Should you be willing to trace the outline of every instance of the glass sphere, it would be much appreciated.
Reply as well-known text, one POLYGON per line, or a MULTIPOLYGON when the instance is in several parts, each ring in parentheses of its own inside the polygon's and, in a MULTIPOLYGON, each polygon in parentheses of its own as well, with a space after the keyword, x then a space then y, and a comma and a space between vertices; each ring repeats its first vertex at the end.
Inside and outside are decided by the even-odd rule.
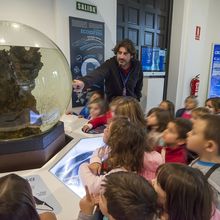
POLYGON ((37 30, 23 24, 7 21, 0 21, 0 140, 23 138, 28 136, 35 135, 45 132, 51 128, 57 123, 67 107, 71 97, 72 87, 72 83, 71 74, 68 63, 64 55, 61 51, 48 37, 37 30))

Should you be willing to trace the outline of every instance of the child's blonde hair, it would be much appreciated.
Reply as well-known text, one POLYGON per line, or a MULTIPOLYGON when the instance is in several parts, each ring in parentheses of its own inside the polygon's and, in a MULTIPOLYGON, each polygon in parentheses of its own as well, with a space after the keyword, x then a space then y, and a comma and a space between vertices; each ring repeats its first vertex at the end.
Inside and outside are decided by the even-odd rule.
POLYGON ((198 117, 200 118, 205 115, 210 113, 208 109, 204 107, 198 107, 194 109, 193 108, 192 113, 193 113, 198 117))
POLYGON ((187 97, 186 97, 184 101, 184 103, 185 103, 190 100, 194 103, 195 109, 198 105, 198 101, 196 96, 191 95, 187 97))
POLYGON ((107 102, 103 99, 102 98, 98 98, 96 99, 95 99, 89 103, 88 107, 90 108, 90 105, 95 104, 97 104, 100 108, 100 115, 101 115, 105 114, 108 110, 108 106, 107 102))
POLYGON ((122 102, 118 104, 118 105, 115 111, 115 115, 118 116, 125 116, 129 118, 131 122, 135 123, 137 125, 141 126, 142 128, 146 128, 146 122, 144 116, 144 114, 142 110, 140 105, 136 99, 132 97, 124 97, 122 102))
POLYGON ((143 167, 143 159, 145 150, 146 140, 146 133, 143 128, 132 122, 128 118, 122 117, 115 117, 110 124, 110 134, 106 144, 110 147, 110 152, 108 160, 111 169, 118 167, 123 167, 128 170, 131 171, 141 172, 143 167))
POLYGON ((118 104, 122 103, 125 97, 123 96, 118 96, 116 97, 111 101, 109 105, 110 107, 120 105, 118 104))

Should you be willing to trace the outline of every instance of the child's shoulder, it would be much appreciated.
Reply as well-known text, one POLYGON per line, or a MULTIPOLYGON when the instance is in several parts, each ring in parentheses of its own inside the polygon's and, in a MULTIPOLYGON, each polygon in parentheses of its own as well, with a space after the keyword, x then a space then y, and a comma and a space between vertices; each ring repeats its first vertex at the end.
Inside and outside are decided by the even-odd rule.
POLYGON ((207 161, 200 160, 199 156, 198 158, 197 158, 191 162, 189 166, 191 166, 195 168, 196 168, 200 169, 198 168, 203 168, 207 170, 209 169, 217 163, 215 163, 207 161))
POLYGON ((161 154, 159 152, 155 151, 150 151, 152 152, 145 152, 144 155, 144 162, 149 162, 147 163, 151 162, 150 163, 162 164, 163 159, 162 158, 161 154))
POLYGON ((169 146, 166 146, 166 152, 169 153, 173 154, 174 152, 174 154, 177 153, 185 153, 187 151, 184 143, 183 145, 171 146, 167 145, 169 146))
POLYGON ((144 155, 144 161, 143 163, 144 169, 150 170, 154 170, 155 170, 155 172, 158 167, 159 166, 164 163, 164 161, 162 155, 156 151, 153 151, 149 152, 145 152, 144 155))
POLYGON ((220 173, 220 164, 216 163, 209 162, 200 160, 199 158, 198 158, 191 162, 192 163, 188 166, 191 166, 200 170, 205 175, 209 178, 210 181, 214 182, 218 185, 219 189, 219 193, 220 191, 220 177, 219 179, 220 173))
POLYGON ((186 109, 185 108, 181 108, 177 110, 176 113, 176 117, 181 117, 183 113, 184 113, 186 109))

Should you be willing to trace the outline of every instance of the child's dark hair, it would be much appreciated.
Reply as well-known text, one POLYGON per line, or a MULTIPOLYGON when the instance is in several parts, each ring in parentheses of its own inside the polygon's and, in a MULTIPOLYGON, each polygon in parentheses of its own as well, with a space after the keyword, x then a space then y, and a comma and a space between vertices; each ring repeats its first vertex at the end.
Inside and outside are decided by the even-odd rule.
POLYGON ((192 122, 190 120, 182 118, 177 118, 172 121, 170 122, 174 123, 177 129, 178 137, 180 139, 186 139, 187 137, 187 133, 191 131, 192 129, 192 122))
MULTIPOLYGON (((158 128, 155 130, 158 132, 162 132, 166 129, 167 125, 170 121, 172 119, 170 114, 169 111, 164 110, 157 107, 154 108, 153 108, 148 112, 147 116, 148 116, 154 113, 155 114, 158 121, 158 128)), ((148 126, 149 131, 151 128, 151 126, 148 126)))
POLYGON ((114 219, 121 220, 151 220, 155 219, 157 212, 157 195, 153 188, 151 184, 142 177, 134 173, 126 172, 118 172, 107 175, 103 185, 105 189, 104 195, 107 201, 107 206, 108 212, 114 219))
POLYGON ((118 167, 123 167, 128 170, 131 171, 141 172, 143 167, 143 160, 146 144, 146 132, 144 129, 130 121, 128 118, 122 117, 116 117, 111 121, 110 128, 110 135, 108 139, 106 144, 111 148, 108 160, 109 165, 112 169, 118 167))
POLYGON ((211 101, 212 105, 216 114, 217 113, 220 111, 220 97, 210 97, 212 98, 208 98, 205 102, 206 105, 208 101, 211 101))
POLYGON ((106 101, 107 100, 105 100, 101 98, 98 98, 94 100, 90 102, 89 101, 89 106, 93 104, 97 104, 100 108, 101 112, 100 110, 100 115, 105 114, 108 110, 108 105, 106 101))
POLYGON ((168 100, 164 100, 161 102, 165 102, 167 104, 168 108, 167 112, 168 111, 169 111, 172 118, 174 117, 175 111, 175 107, 173 103, 174 102, 172 102, 168 100))
POLYGON ((130 39, 125 39, 117 43, 115 47, 113 49, 114 54, 116 55, 120 48, 122 47, 127 48, 125 49, 129 52, 127 53, 130 53, 134 58, 136 54, 136 50, 133 43, 130 39))
POLYGON ((166 193, 165 212, 167 212, 170 220, 210 220, 212 215, 212 209, 213 193, 211 187, 203 174, 200 170, 185 165, 179 164, 167 163, 160 166, 157 170, 157 182, 162 189, 166 193))
POLYGON ((27 219, 36 220, 40 220, 39 216, 36 210, 31 188, 28 182, 24 179, 15 174, 10 174, 0 178, 0 190, 1 188, 0 197, 0 219, 9 220, 22 220, 27 219))
POLYGON ((204 131, 204 137, 205 139, 214 141, 217 144, 218 148, 218 155, 220 155, 220 134, 219 136, 220 128, 220 116, 216 115, 214 115, 208 114, 210 115, 205 115, 200 118, 202 120, 206 122, 206 125, 204 131))

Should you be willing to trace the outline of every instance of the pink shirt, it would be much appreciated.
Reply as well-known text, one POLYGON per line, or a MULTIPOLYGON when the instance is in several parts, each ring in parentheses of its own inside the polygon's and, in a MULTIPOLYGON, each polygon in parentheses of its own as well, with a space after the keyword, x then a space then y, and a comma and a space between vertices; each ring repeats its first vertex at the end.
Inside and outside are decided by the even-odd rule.
POLYGON ((192 115, 191 117, 191 111, 189 111, 185 110, 181 117, 182 118, 187 119, 191 119, 192 115))
POLYGON ((144 177, 146 179, 150 181, 155 178, 156 171, 159 166, 164 163, 164 161, 161 155, 161 154, 156 151, 151 151, 153 152, 145 152, 144 156, 144 160, 143 165, 144 166, 143 171, 143 172, 139 174, 144 177))
POLYGON ((100 193, 101 187, 101 185, 106 176, 112 173, 122 171, 126 172, 128 171, 124 168, 123 167, 119 168, 112 169, 111 171, 104 175, 94 175, 91 171, 88 166, 90 164, 86 163, 84 163, 80 165, 79 170, 79 176, 83 185, 87 185, 89 189, 89 192, 95 194, 95 195, 100 193))
MULTIPOLYGON (((164 161, 161 155, 161 154, 156 151, 153 151, 149 152, 144 152, 143 171, 139 174, 148 180, 150 180, 150 181, 155 178, 155 174, 157 169, 160 165, 164 163, 164 161)), ((95 150, 90 160, 90 164, 93 163, 102 163, 102 160, 106 160, 108 157, 109 149, 110 148, 106 146, 95 150)))
POLYGON ((217 209, 215 209, 214 214, 211 218, 210 220, 220 220, 220 211, 217 209))

